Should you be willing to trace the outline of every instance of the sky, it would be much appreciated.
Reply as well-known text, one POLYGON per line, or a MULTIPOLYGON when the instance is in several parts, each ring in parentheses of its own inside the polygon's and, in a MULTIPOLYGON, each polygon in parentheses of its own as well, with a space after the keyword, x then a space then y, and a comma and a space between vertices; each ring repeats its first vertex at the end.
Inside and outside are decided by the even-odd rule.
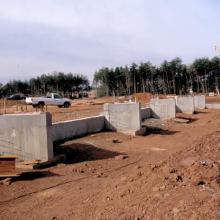
POLYGON ((111 67, 129 65, 133 62, 139 63, 149 61, 158 66, 164 59, 168 60, 179 57, 187 64, 199 57, 215 57, 214 45, 220 46, 220 32, 218 24, 220 20, 220 2, 215 0, 94 0, 0 0, 0 82, 5 83, 10 80, 17 79, 25 80, 43 73, 49 73, 57 71, 86 74, 91 81, 95 71, 104 66, 111 67))

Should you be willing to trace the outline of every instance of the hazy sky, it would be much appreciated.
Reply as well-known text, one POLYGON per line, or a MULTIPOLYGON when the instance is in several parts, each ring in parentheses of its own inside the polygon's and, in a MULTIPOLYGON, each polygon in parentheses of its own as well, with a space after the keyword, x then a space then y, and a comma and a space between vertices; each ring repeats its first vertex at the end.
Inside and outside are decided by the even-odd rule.
POLYGON ((169 60, 177 56, 181 57, 185 63, 190 63, 194 58, 204 56, 211 57, 215 55, 213 48, 215 44, 220 45, 220 32, 219 28, 220 14, 220 3, 216 0, 19 0, 0 0, 0 82, 5 82, 11 79, 26 79, 41 74, 56 71, 85 73, 91 80, 94 72, 103 66, 127 65, 133 62, 150 61, 154 64, 158 64, 165 59, 169 60))

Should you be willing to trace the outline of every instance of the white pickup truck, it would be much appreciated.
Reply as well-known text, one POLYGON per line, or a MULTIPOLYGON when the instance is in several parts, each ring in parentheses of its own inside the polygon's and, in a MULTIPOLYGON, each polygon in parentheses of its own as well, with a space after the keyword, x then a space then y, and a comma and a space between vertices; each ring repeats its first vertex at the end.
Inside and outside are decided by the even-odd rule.
POLYGON ((51 93, 44 97, 27 97, 26 100, 26 104, 29 104, 33 106, 33 107, 37 107, 42 108, 45 106, 43 105, 50 105, 57 106, 61 108, 62 107, 67 108, 71 106, 71 101, 70 99, 61 97, 59 94, 55 93, 51 93))

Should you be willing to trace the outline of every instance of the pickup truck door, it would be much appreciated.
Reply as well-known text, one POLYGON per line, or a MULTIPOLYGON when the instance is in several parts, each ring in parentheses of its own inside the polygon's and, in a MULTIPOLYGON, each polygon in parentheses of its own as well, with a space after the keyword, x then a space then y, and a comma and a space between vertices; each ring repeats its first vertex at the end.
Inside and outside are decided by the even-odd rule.
POLYGON ((47 105, 53 105, 53 98, 51 94, 50 94, 46 96, 45 103, 47 105))
POLYGON ((54 94, 54 105, 63 105, 64 103, 63 102, 63 98, 60 96, 56 94, 54 94))

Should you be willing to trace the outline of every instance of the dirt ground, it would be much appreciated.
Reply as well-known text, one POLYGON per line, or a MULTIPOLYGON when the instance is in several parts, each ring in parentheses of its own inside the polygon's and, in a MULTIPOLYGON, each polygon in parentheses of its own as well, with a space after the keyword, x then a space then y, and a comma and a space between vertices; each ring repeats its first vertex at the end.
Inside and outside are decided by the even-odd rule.
MULTIPOLYGON (((56 106, 49 106, 46 108, 44 108, 44 111, 48 111, 52 114, 52 118, 53 122, 56 122, 77 119, 87 117, 96 116, 101 114, 103 110, 103 104, 106 103, 123 102, 128 101, 129 97, 121 96, 123 97, 111 97, 95 98, 97 99, 92 98, 76 99, 72 101, 71 107, 66 109, 64 108, 59 108, 56 106)), ((6 100, 6 108, 4 108, 4 100, 0 98, 0 114, 4 114, 5 112, 8 114, 12 114, 26 112, 36 112, 36 109, 29 105, 29 106, 25 105, 24 101, 12 101, 6 100)), ((140 102, 143 107, 148 103, 149 103, 150 99, 154 97, 154 96, 148 93, 137 93, 130 97, 133 101, 140 102)), ((206 103, 220 102, 220 97, 214 96, 216 97, 206 97, 206 103)), ((160 95, 159 98, 166 98, 166 95, 160 95)))
MULTIPOLYGON (((120 101, 120 99, 115 99, 111 97, 104 97, 106 98, 92 99, 83 99, 73 100, 70 108, 59 108, 56 106, 46 106, 48 107, 43 110, 51 113, 53 122, 63 121, 77 119, 85 117, 97 116, 98 115, 103 112, 103 104, 108 102, 111 103, 115 101, 120 101)), ((4 100, 0 98, 0 114, 4 114, 5 112, 8 114, 12 114, 26 112, 33 112, 40 111, 40 109, 36 109, 34 108, 30 105, 25 105, 24 101, 6 101, 6 108, 4 108, 4 100)))
MULTIPOLYGON (((103 104, 106 103, 122 102, 127 101, 130 99, 127 97, 121 96, 123 97, 106 97, 94 99, 95 98, 90 98, 78 99, 72 100, 72 104, 70 108, 59 108, 56 106, 48 106, 44 108, 44 111, 47 111, 51 113, 53 122, 63 121, 76 119, 100 115, 103 111, 103 104)), ((40 111, 40 109, 36 109, 29 105, 25 105, 25 101, 18 101, 6 100, 5 105, 4 104, 4 100, 0 98, 0 114, 13 114, 18 113, 33 112, 40 111)), ((150 95, 146 93, 147 94, 140 93, 142 94, 136 94, 136 96, 131 97, 132 101, 136 100, 142 103, 142 105, 146 105, 147 102, 149 102, 151 96, 150 95)))
POLYGON ((205 110, 189 116, 191 123, 178 123, 171 120, 163 123, 164 131, 158 131, 146 136, 133 137, 118 133, 112 132, 99 133, 64 143, 63 145, 55 147, 56 153, 66 153, 67 157, 65 162, 45 169, 37 170, 33 173, 26 174, 16 179, 9 185, 0 185, 0 219, 62 219, 91 220, 96 219, 105 220, 172 219, 220 219, 220 110, 205 110))

